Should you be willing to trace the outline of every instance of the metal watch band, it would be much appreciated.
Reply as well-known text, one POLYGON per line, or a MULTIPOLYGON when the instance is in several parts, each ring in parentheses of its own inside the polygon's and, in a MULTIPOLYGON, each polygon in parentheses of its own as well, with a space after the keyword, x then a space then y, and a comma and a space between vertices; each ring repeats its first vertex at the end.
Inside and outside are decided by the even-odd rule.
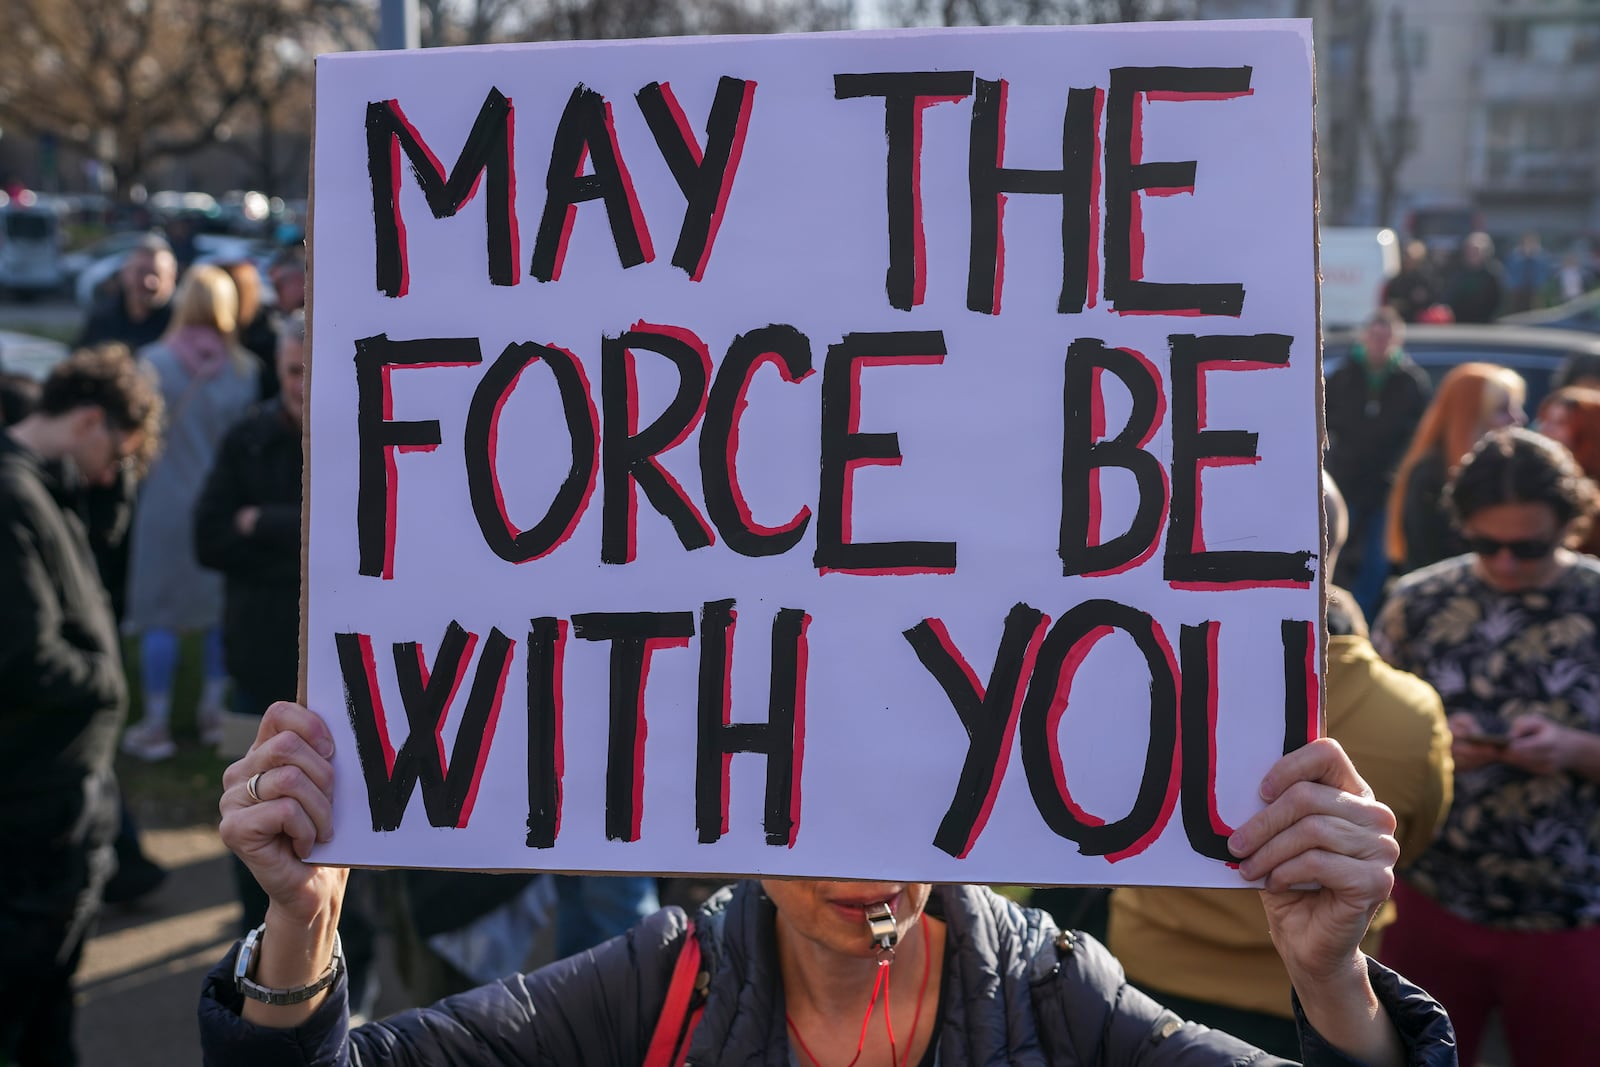
POLYGON ((248 934, 241 945, 236 961, 233 975, 236 988, 240 994, 263 1003, 276 1006, 294 1005, 310 999, 334 983, 343 966, 342 942, 335 931, 332 959, 323 974, 310 983, 287 989, 266 987, 254 981, 252 976, 267 925, 263 923, 248 934))

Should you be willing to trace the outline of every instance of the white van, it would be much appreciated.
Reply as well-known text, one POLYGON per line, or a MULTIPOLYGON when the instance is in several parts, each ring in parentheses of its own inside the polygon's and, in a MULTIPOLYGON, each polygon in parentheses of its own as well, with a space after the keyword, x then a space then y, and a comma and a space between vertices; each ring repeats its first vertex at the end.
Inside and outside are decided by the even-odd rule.
POLYGON ((1320 233, 1321 296, 1323 328, 1329 330, 1361 325, 1382 303, 1384 286, 1401 270, 1401 256, 1398 240, 1393 230, 1386 228, 1352 227, 1322 227, 1320 233))
POLYGON ((24 296, 48 293, 63 287, 66 275, 61 263, 61 220, 55 210, 41 206, 24 206, 13 203, 0 209, 0 293, 13 293, 24 296))

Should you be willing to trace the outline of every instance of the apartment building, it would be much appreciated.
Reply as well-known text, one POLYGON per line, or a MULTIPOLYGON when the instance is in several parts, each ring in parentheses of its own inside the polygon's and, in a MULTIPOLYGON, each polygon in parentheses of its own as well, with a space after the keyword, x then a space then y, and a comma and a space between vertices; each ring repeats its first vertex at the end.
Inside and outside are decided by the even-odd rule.
POLYGON ((1208 18, 1313 17, 1318 67, 1318 124, 1324 215, 1333 222, 1405 224, 1414 211, 1431 209, 1437 218, 1471 219, 1502 237, 1537 230, 1555 248, 1581 237, 1600 235, 1600 0, 1201 0, 1201 15, 1208 18))

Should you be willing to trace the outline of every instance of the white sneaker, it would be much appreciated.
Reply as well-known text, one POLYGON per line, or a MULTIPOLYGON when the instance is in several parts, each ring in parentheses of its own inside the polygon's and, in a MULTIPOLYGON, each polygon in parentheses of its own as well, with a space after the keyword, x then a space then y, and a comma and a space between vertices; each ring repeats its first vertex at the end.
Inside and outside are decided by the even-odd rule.
POLYGON ((221 708, 203 708, 197 711, 197 724, 200 741, 206 746, 214 748, 220 745, 228 734, 224 722, 225 715, 221 708))
POLYGON ((176 754, 177 747, 165 725, 142 721, 128 728, 121 741, 121 751, 145 762, 159 762, 170 758, 176 754))

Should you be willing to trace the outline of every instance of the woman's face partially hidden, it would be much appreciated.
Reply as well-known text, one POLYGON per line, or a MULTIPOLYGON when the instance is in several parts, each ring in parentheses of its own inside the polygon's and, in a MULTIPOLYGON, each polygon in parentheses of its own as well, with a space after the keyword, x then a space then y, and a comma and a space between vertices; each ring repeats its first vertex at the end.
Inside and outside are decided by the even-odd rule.
POLYGON ((1562 444, 1570 450, 1575 445, 1575 436, 1573 422, 1566 407, 1560 403, 1553 403, 1544 409, 1540 416, 1538 430, 1546 436, 1562 444))
POLYGON ((1497 385, 1485 390, 1484 431, 1527 424, 1527 417, 1522 405, 1522 396, 1497 385))
POLYGON ((1568 534, 1551 505, 1542 503, 1509 503, 1482 508, 1462 523, 1462 533, 1476 555, 1475 566, 1480 577, 1495 590, 1503 593, 1516 594, 1547 587, 1561 572, 1562 564, 1556 550, 1568 534), (1548 551, 1533 558, 1522 558, 1509 549, 1509 545, 1548 546, 1548 551))
POLYGON ((931 885, 924 883, 901 883, 771 879, 762 881, 763 890, 777 907, 779 925, 791 934, 842 955, 869 959, 877 953, 865 915, 867 906, 881 902, 888 903, 895 918, 897 929, 902 939, 919 919, 931 892, 931 885))

